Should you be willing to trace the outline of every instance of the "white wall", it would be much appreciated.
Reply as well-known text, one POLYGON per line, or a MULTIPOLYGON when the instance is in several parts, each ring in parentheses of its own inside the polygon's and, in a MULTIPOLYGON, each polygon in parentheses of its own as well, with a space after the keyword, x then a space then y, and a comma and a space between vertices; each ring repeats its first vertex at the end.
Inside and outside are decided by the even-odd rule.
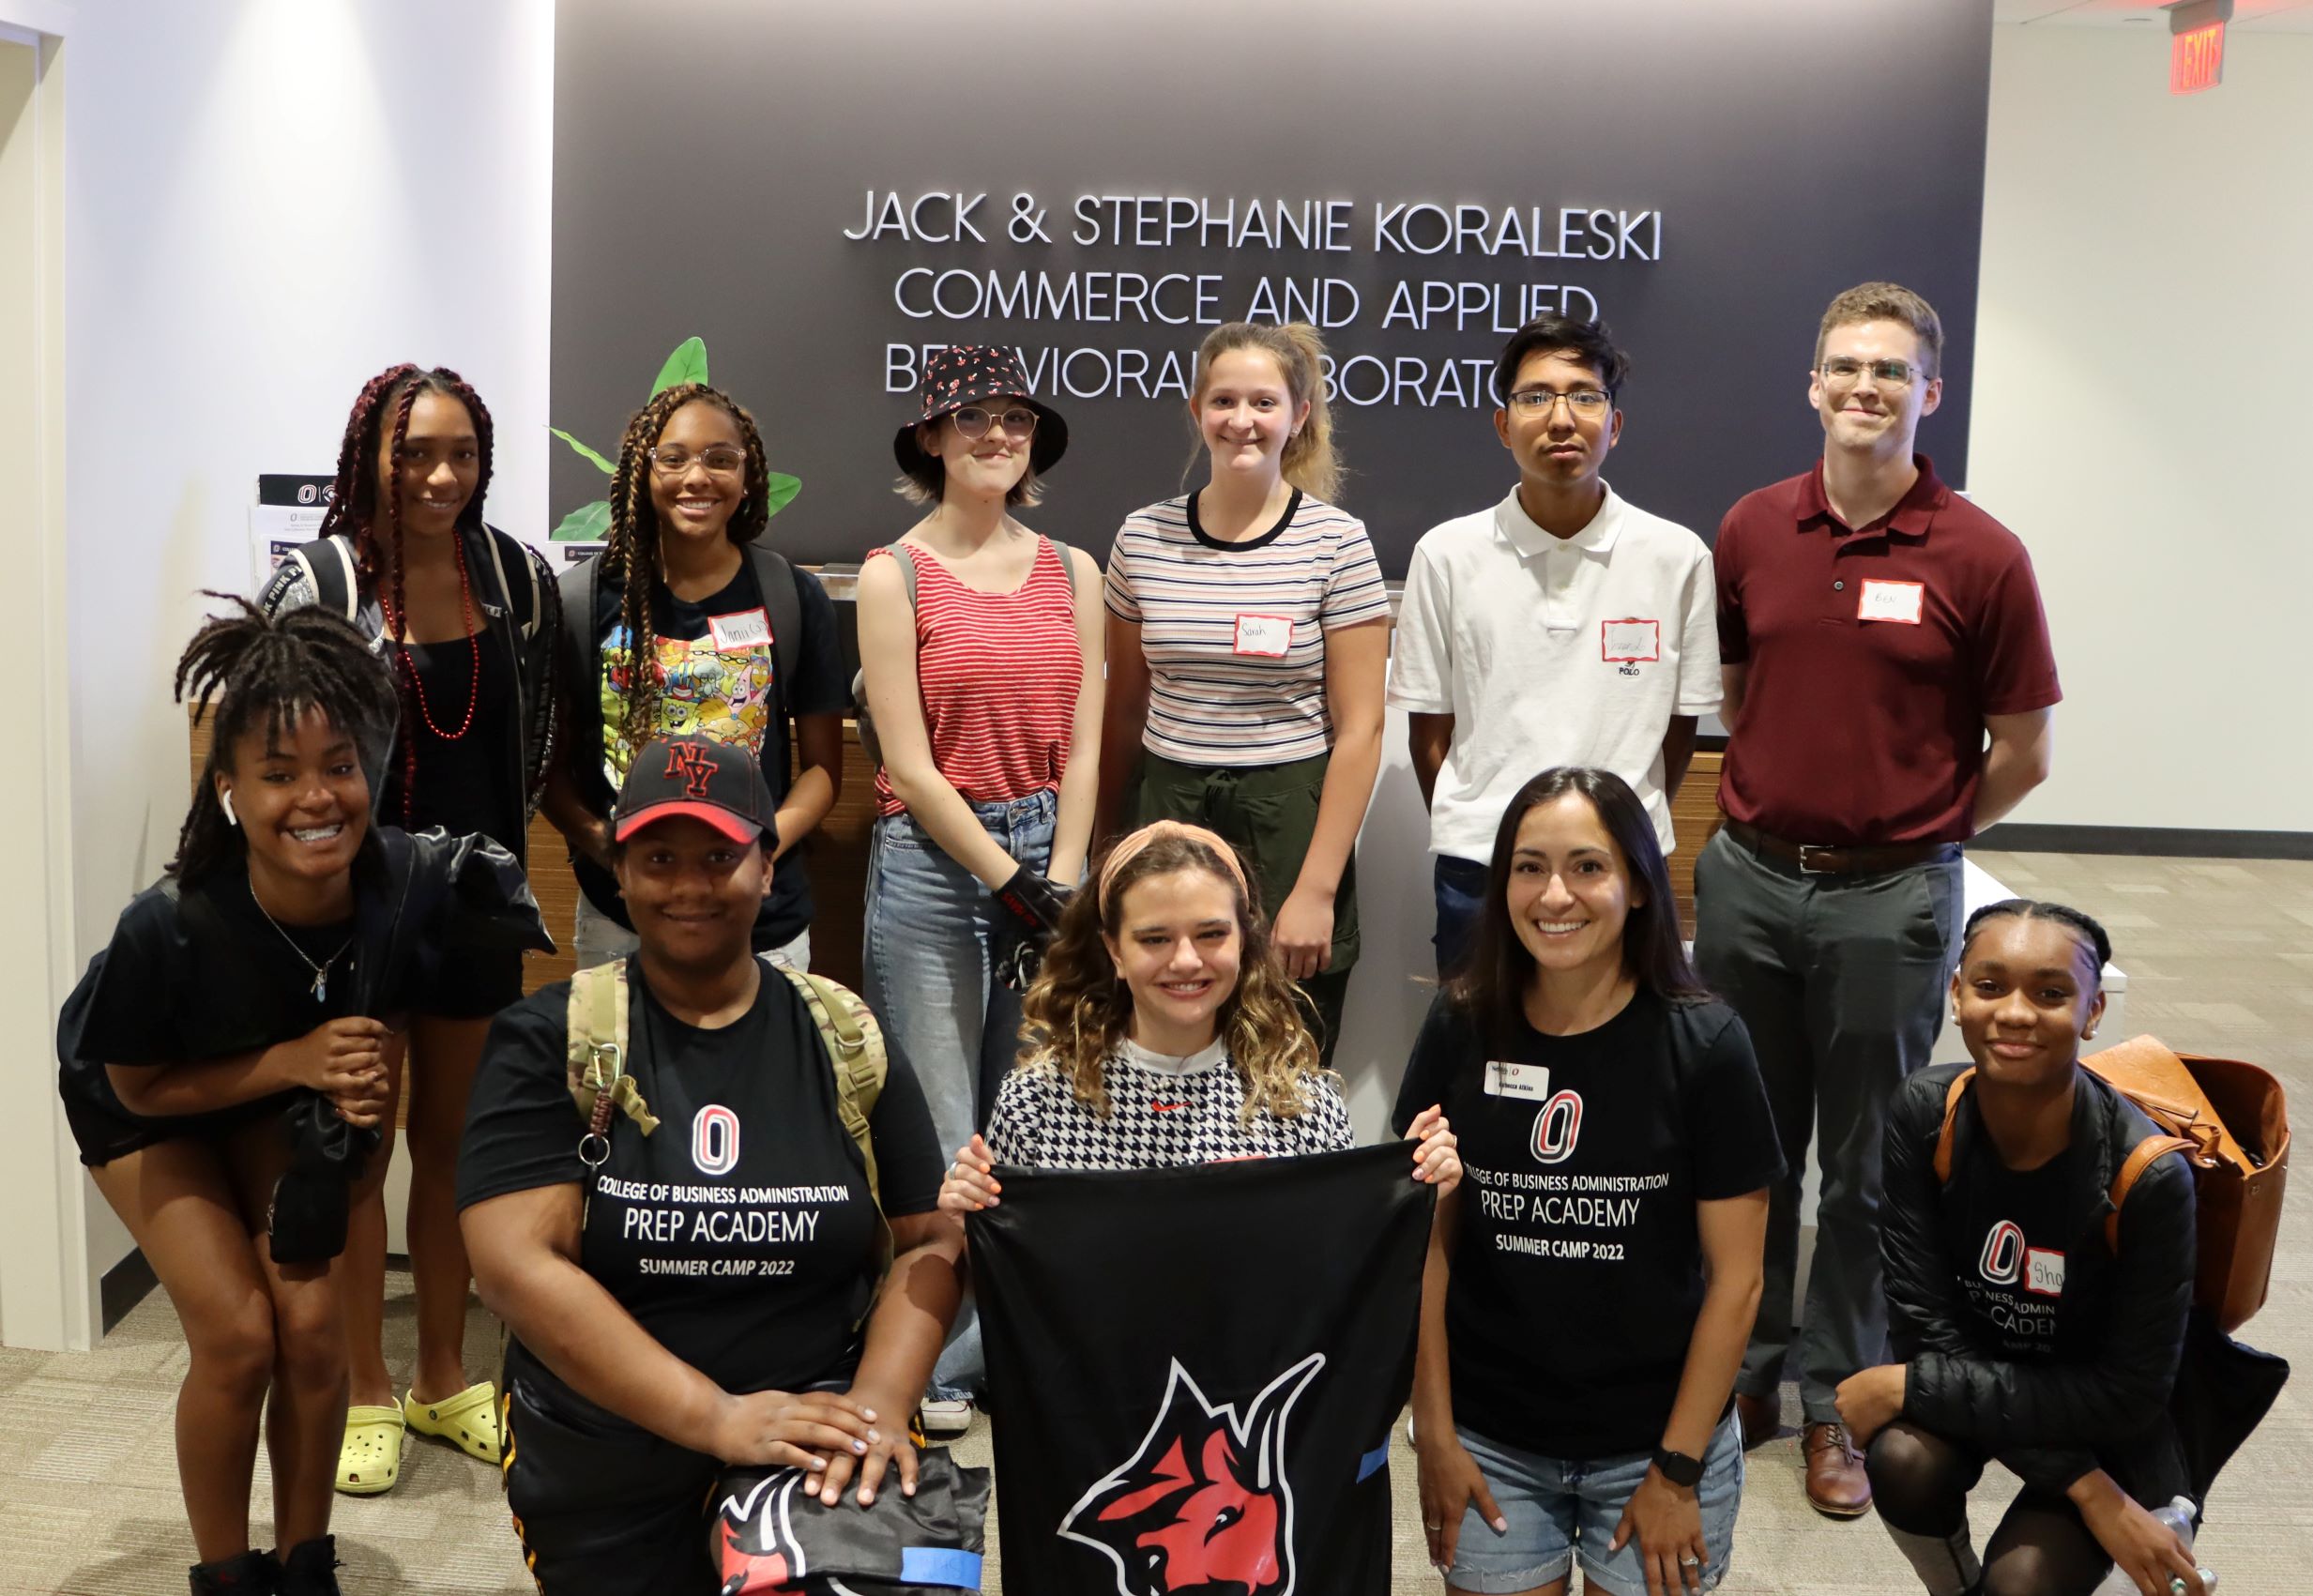
POLYGON ((2066 696, 2057 714, 2055 775, 2015 816, 2027 823, 2313 830, 2313 737, 2304 704, 2308 592, 2313 594, 2313 502, 2305 489, 2313 324, 2305 297, 2313 253, 2313 37, 2232 30, 2220 88, 2183 99, 2167 95, 2165 31, 2001 25, 1995 34, 1970 490, 2029 543, 2047 606, 2066 696))
MULTIPOLYGON (((493 409, 498 440, 490 516, 512 532, 544 535, 552 123, 552 0, 396 0, 391 6, 343 0, 126 0, 77 10, 68 38, 73 78, 68 122, 67 364, 74 906, 80 961, 102 945, 120 908, 171 857, 188 783, 186 733, 168 691, 175 657, 204 610, 201 587, 246 588, 245 515, 259 471, 330 472, 350 402, 370 374, 403 358, 459 368, 493 409)), ((126 1234, 92 1196, 88 1260, 98 1274, 128 1251, 126 1234)), ((46 1076, 46 1059, 24 1059, 16 1068, 46 1076)))

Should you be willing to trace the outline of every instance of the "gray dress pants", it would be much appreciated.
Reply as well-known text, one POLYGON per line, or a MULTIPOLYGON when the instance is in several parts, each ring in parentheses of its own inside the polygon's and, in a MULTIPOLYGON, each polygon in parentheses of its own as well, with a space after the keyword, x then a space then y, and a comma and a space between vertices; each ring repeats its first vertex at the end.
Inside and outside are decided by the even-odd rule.
POLYGON ((1771 1187, 1761 1304, 1736 1388, 1746 1395, 1772 1395, 1783 1380, 1795 1338, 1804 1422, 1835 1422, 1834 1388, 1848 1376, 1888 1360, 1879 1231, 1883 1126, 1890 1097, 1905 1076, 1927 1064, 1948 1000, 1962 904, 1959 854, 1895 871, 1866 874, 1804 874, 1797 864, 1757 854, 1722 830, 1703 847, 1696 865, 1696 961, 1702 976, 1742 1016, 1753 1041, 1783 1151, 1787 1173, 1771 1187), (1822 1166, 1816 1239, 1803 1309, 1794 1319, 1802 1191, 1811 1138, 1822 1166))

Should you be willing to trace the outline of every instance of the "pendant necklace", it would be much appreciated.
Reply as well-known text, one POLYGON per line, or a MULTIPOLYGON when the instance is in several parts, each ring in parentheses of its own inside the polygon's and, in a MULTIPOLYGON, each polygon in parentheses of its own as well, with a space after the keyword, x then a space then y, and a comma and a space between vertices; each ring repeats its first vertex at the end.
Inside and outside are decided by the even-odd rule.
POLYGON ((326 1002, 328 977, 331 966, 349 950, 354 939, 351 934, 336 951, 320 963, 316 964, 269 913, 258 898, 252 883, 250 891, 251 901, 261 914, 298 958, 314 974, 310 992, 317 1003, 326 1002))

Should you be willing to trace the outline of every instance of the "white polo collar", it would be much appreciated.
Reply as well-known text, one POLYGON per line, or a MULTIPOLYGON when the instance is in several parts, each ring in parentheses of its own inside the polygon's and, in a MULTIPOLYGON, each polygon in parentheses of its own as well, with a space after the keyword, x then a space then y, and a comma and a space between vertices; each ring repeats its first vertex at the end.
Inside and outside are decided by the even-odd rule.
POLYGON ((1602 504, 1588 524, 1570 538, 1561 539, 1538 525, 1524 509, 1514 486, 1497 508, 1495 522, 1497 533, 1525 559, 1558 549, 1604 558, 1610 554, 1622 524, 1624 504, 1609 484, 1602 483, 1606 491, 1602 504))

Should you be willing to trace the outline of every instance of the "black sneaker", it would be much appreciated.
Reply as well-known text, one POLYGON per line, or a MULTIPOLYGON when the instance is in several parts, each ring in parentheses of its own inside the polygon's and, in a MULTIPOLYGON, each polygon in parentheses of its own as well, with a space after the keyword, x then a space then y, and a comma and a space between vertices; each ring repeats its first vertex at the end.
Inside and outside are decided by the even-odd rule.
POLYGON ((334 1572, 340 1565, 334 1555, 334 1536, 323 1536, 293 1547, 282 1559, 280 1581, 276 1588, 280 1596, 341 1596, 341 1589, 334 1572))
POLYGON ((192 1566, 190 1570, 190 1596, 275 1596, 280 1589, 280 1566, 270 1553, 251 1550, 221 1561, 192 1566))

